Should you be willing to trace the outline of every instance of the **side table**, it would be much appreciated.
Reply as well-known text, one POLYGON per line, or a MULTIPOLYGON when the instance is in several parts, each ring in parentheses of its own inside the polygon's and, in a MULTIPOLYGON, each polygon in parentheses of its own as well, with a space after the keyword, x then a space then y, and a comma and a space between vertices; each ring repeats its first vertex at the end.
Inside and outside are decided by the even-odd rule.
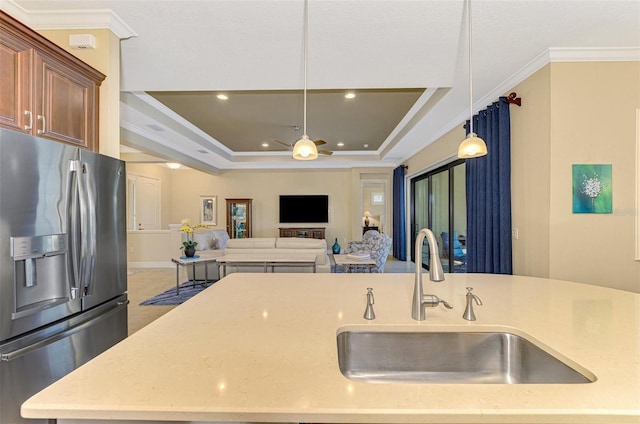
POLYGON ((348 258, 348 254, 334 254, 333 256, 336 266, 342 266, 344 272, 360 272, 357 270, 362 269, 370 273, 376 265, 375 261, 371 259, 354 259, 348 258))
POLYGON ((179 294, 180 282, 180 267, 192 266, 192 271, 193 279, 187 281, 191 281, 194 288, 196 283, 206 287, 209 282, 208 275, 208 268, 207 264, 210 262, 214 262, 217 264, 217 257, 204 257, 196 256, 192 258, 188 258, 183 256, 183 257, 174 258, 170 259, 176 264, 176 294, 179 294), (201 282, 198 280, 196 280, 196 264, 204 264, 205 275, 205 279, 201 282))

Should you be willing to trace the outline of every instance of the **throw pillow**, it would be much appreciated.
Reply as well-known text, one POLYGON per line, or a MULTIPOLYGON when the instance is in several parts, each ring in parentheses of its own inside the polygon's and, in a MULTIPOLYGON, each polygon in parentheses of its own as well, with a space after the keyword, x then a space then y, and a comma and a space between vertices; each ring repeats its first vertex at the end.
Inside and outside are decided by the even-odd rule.
POLYGON ((211 241, 212 237, 210 232, 204 232, 200 233, 194 233, 192 237, 193 241, 197 242, 196 250, 201 251, 207 250, 211 249, 211 241))

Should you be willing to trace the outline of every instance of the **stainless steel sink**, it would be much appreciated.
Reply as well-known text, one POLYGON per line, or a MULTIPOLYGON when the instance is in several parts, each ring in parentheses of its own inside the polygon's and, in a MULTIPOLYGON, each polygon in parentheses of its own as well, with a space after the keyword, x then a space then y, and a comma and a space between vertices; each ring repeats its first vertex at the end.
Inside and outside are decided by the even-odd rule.
POLYGON ((587 370, 578 371, 561 360, 553 356, 523 337, 507 332, 399 332, 377 331, 342 331, 337 336, 339 370, 349 379, 377 383, 439 383, 480 384, 566 384, 591 383, 597 378, 587 370))

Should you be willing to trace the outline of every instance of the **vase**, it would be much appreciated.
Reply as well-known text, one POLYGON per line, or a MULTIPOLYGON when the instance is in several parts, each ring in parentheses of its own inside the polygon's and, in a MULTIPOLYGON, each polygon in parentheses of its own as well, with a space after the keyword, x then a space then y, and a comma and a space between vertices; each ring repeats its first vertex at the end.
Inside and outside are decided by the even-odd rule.
POLYGON ((341 250, 341 248, 338 242, 338 239, 336 238, 334 243, 332 247, 332 250, 334 254, 339 254, 341 250))
POLYGON ((194 257, 195 253, 195 247, 187 247, 185 248, 184 249, 184 253, 186 257, 194 257))

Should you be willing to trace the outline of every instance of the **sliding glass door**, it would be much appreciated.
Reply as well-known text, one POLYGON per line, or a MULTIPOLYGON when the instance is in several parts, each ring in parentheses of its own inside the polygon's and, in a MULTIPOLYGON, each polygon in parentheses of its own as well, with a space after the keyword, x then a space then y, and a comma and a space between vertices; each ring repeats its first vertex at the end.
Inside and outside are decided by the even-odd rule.
POLYGON ((411 257, 413 261, 420 260, 425 268, 429 269, 429 250, 425 240, 423 247, 422 258, 415 258, 415 241, 421 228, 430 228, 436 237, 439 247, 439 255, 445 272, 466 272, 466 248, 465 243, 466 221, 465 165, 464 160, 458 160, 449 164, 411 179, 411 226, 412 230, 411 257))

